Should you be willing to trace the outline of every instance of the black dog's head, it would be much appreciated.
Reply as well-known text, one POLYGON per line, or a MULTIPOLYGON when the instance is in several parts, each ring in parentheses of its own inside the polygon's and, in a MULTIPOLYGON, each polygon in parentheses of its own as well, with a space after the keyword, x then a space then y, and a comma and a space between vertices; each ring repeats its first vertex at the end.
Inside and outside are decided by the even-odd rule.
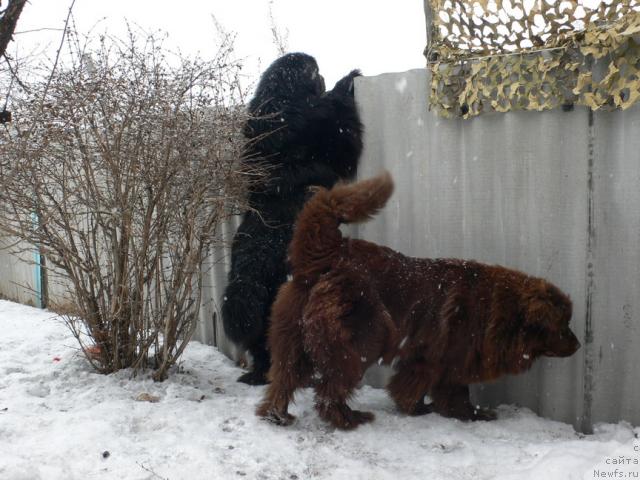
POLYGON ((320 75, 318 65, 314 57, 304 53, 289 53, 275 60, 263 74, 257 88, 255 97, 264 100, 271 98, 278 100, 284 100, 288 98, 298 99, 306 97, 318 97, 325 92, 325 85, 324 78, 320 75))
POLYGON ((316 60, 311 56, 304 53, 289 53, 275 60, 262 75, 253 97, 248 106, 249 118, 243 131, 246 138, 258 140, 249 145, 248 156, 264 157, 276 154, 280 156, 282 152, 290 147, 287 133, 291 127, 299 128, 299 125, 304 125, 308 107, 315 105, 325 92, 324 80, 319 72, 316 60))

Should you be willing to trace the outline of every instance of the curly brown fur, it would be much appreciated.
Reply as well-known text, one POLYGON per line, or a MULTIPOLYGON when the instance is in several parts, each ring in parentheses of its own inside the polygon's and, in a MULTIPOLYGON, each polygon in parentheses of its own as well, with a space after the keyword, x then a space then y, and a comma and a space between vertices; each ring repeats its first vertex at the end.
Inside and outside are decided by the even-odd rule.
POLYGON ((306 386, 311 376, 315 377, 316 407, 321 417, 339 428, 348 429, 373 419, 372 413, 352 411, 347 402, 366 369, 380 358, 387 363, 396 358, 398 367, 387 389, 400 410, 413 416, 434 411, 446 416, 467 420, 495 419, 493 412, 473 407, 469 400, 469 384, 493 380, 505 374, 517 374, 530 368, 535 359, 542 355, 564 357, 571 355, 581 346, 569 327, 572 310, 570 299, 550 282, 502 267, 454 259, 420 259, 407 257, 390 249, 361 240, 343 238, 338 228, 339 224, 366 220, 386 203, 393 190, 392 179, 386 174, 357 184, 338 186, 329 191, 321 189, 307 204, 299 216, 290 249, 293 279, 282 287, 273 308, 269 340, 273 361, 269 374, 271 382, 256 413, 285 425, 294 420, 287 410, 296 389, 306 386), (434 403, 425 406, 424 396, 429 395, 434 403))

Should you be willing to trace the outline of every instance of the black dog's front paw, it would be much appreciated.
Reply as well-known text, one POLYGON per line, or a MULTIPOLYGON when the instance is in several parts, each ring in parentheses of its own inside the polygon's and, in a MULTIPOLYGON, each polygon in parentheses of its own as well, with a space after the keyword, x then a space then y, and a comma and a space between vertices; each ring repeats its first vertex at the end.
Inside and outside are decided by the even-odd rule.
POLYGON ((363 75, 359 69, 353 69, 349 74, 345 76, 337 82, 333 90, 334 92, 349 95, 353 95, 354 91, 354 79, 363 75))
POLYGON ((265 385, 269 383, 266 377, 265 372, 257 371, 251 371, 240 376, 237 380, 238 382, 243 383, 254 386, 265 385))

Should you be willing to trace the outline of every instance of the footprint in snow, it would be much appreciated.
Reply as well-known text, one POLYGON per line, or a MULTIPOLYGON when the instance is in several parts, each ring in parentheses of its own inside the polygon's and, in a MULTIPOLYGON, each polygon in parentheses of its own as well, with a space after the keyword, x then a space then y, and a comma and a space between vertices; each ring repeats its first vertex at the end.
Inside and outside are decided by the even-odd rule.
POLYGON ((232 432, 240 427, 244 426, 245 424, 246 423, 242 420, 236 417, 232 417, 228 419, 227 419, 222 422, 220 426, 221 426, 222 431, 227 432, 232 432))
POLYGON ((15 367, 7 367, 4 372, 6 376, 7 375, 8 375, 16 373, 21 374, 26 373, 26 371, 23 367, 17 366, 15 367))
POLYGON ((441 443, 437 443, 430 445, 425 445, 427 444, 420 445, 424 448, 429 448, 433 451, 447 454, 461 449, 465 446, 462 443, 458 442, 447 444, 441 443))
POLYGON ((26 391, 29 395, 40 398, 46 398, 50 393, 50 387, 41 382, 39 384, 28 387, 26 391))

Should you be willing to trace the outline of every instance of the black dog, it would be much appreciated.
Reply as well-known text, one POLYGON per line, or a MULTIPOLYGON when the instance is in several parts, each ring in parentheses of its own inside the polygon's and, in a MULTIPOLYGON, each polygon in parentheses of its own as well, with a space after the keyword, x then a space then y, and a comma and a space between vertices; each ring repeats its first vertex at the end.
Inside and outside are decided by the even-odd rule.
POLYGON ((292 53, 277 59, 263 74, 248 109, 252 117, 243 131, 251 146, 245 161, 266 164, 268 168, 267 179, 249 192, 250 209, 246 214, 233 240, 231 268, 222 308, 223 325, 228 338, 252 354, 254 370, 241 376, 238 381, 254 385, 264 384, 270 364, 266 343, 270 309, 280 285, 285 282, 288 271, 285 254, 292 235, 293 222, 308 196, 308 187, 313 185, 329 188, 341 179, 350 179, 355 176, 362 145, 362 127, 354 101, 353 82, 360 73, 356 69, 340 80, 331 91, 325 93, 324 80, 313 57, 302 53, 292 53))

